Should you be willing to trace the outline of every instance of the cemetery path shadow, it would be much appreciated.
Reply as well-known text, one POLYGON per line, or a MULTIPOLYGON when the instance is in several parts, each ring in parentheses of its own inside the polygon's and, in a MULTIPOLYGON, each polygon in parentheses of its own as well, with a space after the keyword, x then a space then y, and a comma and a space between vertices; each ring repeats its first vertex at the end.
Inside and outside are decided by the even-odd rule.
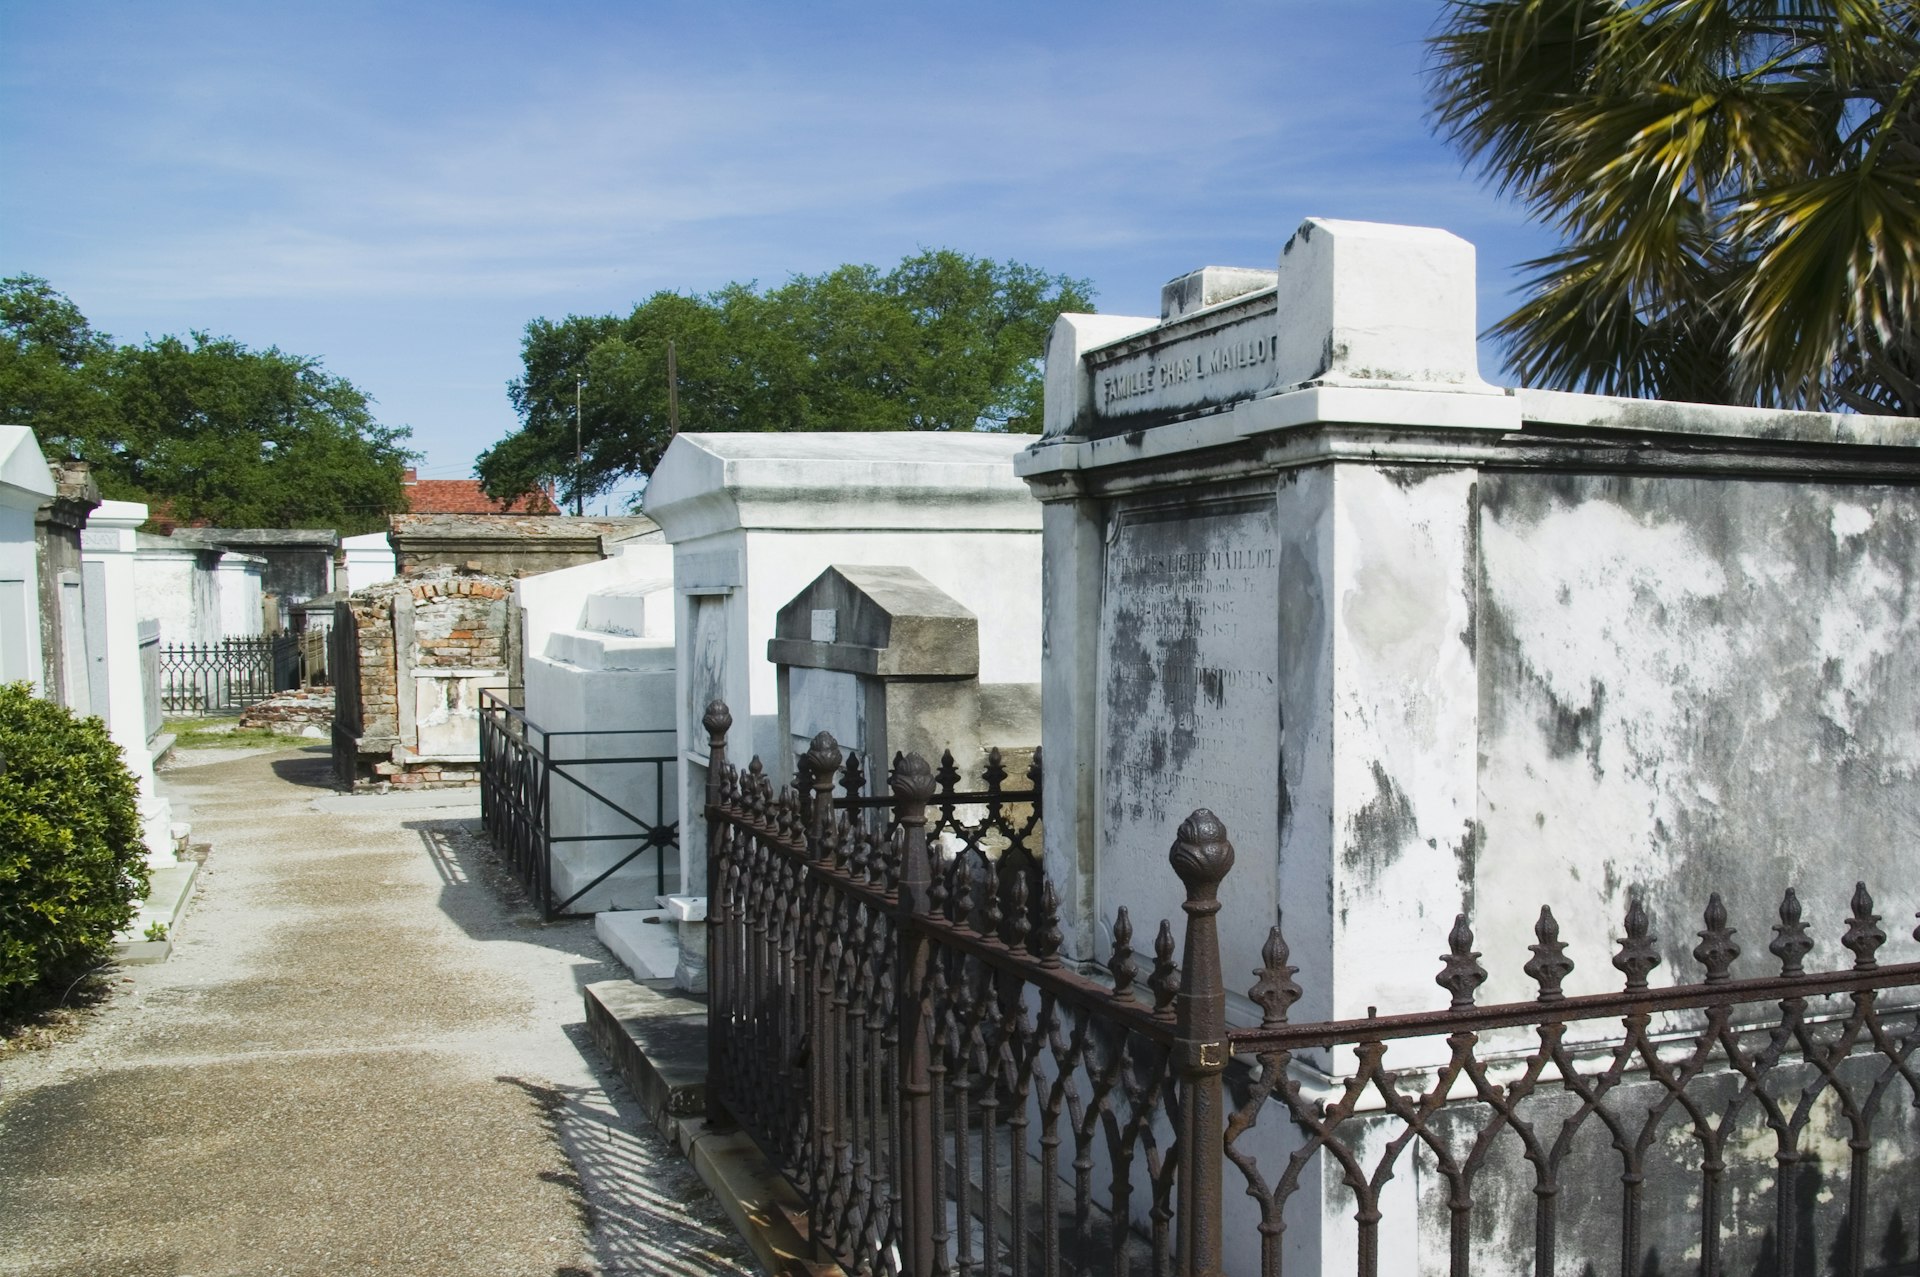
POLYGON ((295 757, 275 757, 270 761, 275 776, 291 784, 318 789, 337 790, 334 774, 331 748, 325 744, 302 748, 295 757))
POLYGON ((537 945, 577 960, 571 969, 580 988, 598 980, 627 977, 626 970, 593 934, 591 922, 583 919, 546 922, 518 879, 498 860, 477 817, 441 817, 406 821, 403 827, 418 834, 427 856, 442 881, 439 903, 441 911, 477 942, 505 940, 537 945))
POLYGON ((579 985, 617 970, 585 922, 542 924, 457 808, 325 802, 304 778, 321 757, 288 752, 215 758, 162 774, 162 787, 210 850, 168 963, 120 971, 120 990, 72 1041, 0 1062, 0 1274, 332 1274, 380 1271, 463 1274, 752 1273, 753 1261, 689 1166, 661 1144, 587 1042, 579 985))

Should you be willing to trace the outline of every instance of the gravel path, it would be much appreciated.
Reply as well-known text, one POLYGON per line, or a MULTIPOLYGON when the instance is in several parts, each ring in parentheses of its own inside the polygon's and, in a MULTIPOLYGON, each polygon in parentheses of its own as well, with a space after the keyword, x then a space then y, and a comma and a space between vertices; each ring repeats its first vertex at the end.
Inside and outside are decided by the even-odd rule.
POLYGON ((127 970, 130 980, 78 1038, 0 1065, 0 1273, 70 1277, 266 1277, 283 1274, 551 1275, 753 1273, 751 1258, 689 1166, 656 1137, 585 1038, 580 986, 624 973, 583 923, 543 925, 490 856, 469 797, 347 797, 330 791, 325 748, 274 753, 187 752, 162 781, 211 850, 169 963, 127 970))

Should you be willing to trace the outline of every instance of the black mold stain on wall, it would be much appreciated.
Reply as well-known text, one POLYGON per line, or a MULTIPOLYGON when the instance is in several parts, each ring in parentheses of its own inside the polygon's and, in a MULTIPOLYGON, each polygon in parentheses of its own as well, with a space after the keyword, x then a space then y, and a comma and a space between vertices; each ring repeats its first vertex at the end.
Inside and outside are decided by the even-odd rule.
POLYGON ((1541 678, 1529 671, 1547 705, 1540 724, 1550 756, 1560 759, 1584 752, 1596 781, 1604 775, 1600 759, 1600 727, 1606 699, 1606 688, 1598 679, 1590 682, 1591 698, 1585 706, 1574 707, 1559 699, 1541 678))
POLYGON ((1348 838, 1342 852, 1344 867, 1352 874, 1371 882, 1397 861, 1403 847, 1417 836, 1417 821, 1409 800, 1379 760, 1370 765, 1376 788, 1376 794, 1350 818, 1348 838))
POLYGON ((1296 723, 1309 726, 1314 720, 1313 707, 1325 674, 1320 658, 1327 617, 1322 583, 1305 545, 1291 538, 1281 548, 1278 581, 1278 642, 1280 689, 1280 748, 1276 768, 1281 810, 1280 839, 1283 847, 1290 832, 1294 787, 1302 777, 1304 742, 1291 739, 1288 730, 1288 707, 1296 723))

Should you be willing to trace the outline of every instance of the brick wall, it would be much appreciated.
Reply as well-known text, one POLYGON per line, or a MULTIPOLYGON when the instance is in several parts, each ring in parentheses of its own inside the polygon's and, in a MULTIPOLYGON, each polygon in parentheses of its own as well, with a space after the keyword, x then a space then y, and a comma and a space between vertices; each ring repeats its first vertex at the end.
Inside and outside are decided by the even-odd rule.
POLYGON ((398 732, 397 672, 394 652, 393 597, 391 593, 351 596, 350 602, 358 628, 362 739, 393 738, 398 732))
POLYGON ((484 578, 422 581, 410 587, 413 600, 413 638, 412 665, 426 668, 505 668, 509 587, 484 578))
POLYGON ((513 646, 509 581, 482 574, 444 568, 429 575, 398 579, 349 597, 349 603, 359 627, 360 710, 362 724, 354 787, 428 787, 477 784, 477 763, 416 759, 405 756, 417 742, 401 728, 413 711, 410 700, 403 715, 401 697, 414 697, 415 669, 513 669, 513 646))

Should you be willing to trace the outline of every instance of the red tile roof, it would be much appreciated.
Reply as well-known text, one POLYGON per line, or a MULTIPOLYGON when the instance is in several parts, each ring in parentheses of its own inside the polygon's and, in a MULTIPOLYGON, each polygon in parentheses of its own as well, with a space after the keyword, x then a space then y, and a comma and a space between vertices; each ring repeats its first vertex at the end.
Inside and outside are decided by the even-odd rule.
POLYGON ((545 515, 558 514, 558 508, 549 493, 539 493, 507 502, 495 501, 486 495, 477 480, 463 479, 441 480, 419 480, 413 469, 407 469, 404 480, 404 493, 407 503, 407 512, 417 514, 516 514, 545 515))

